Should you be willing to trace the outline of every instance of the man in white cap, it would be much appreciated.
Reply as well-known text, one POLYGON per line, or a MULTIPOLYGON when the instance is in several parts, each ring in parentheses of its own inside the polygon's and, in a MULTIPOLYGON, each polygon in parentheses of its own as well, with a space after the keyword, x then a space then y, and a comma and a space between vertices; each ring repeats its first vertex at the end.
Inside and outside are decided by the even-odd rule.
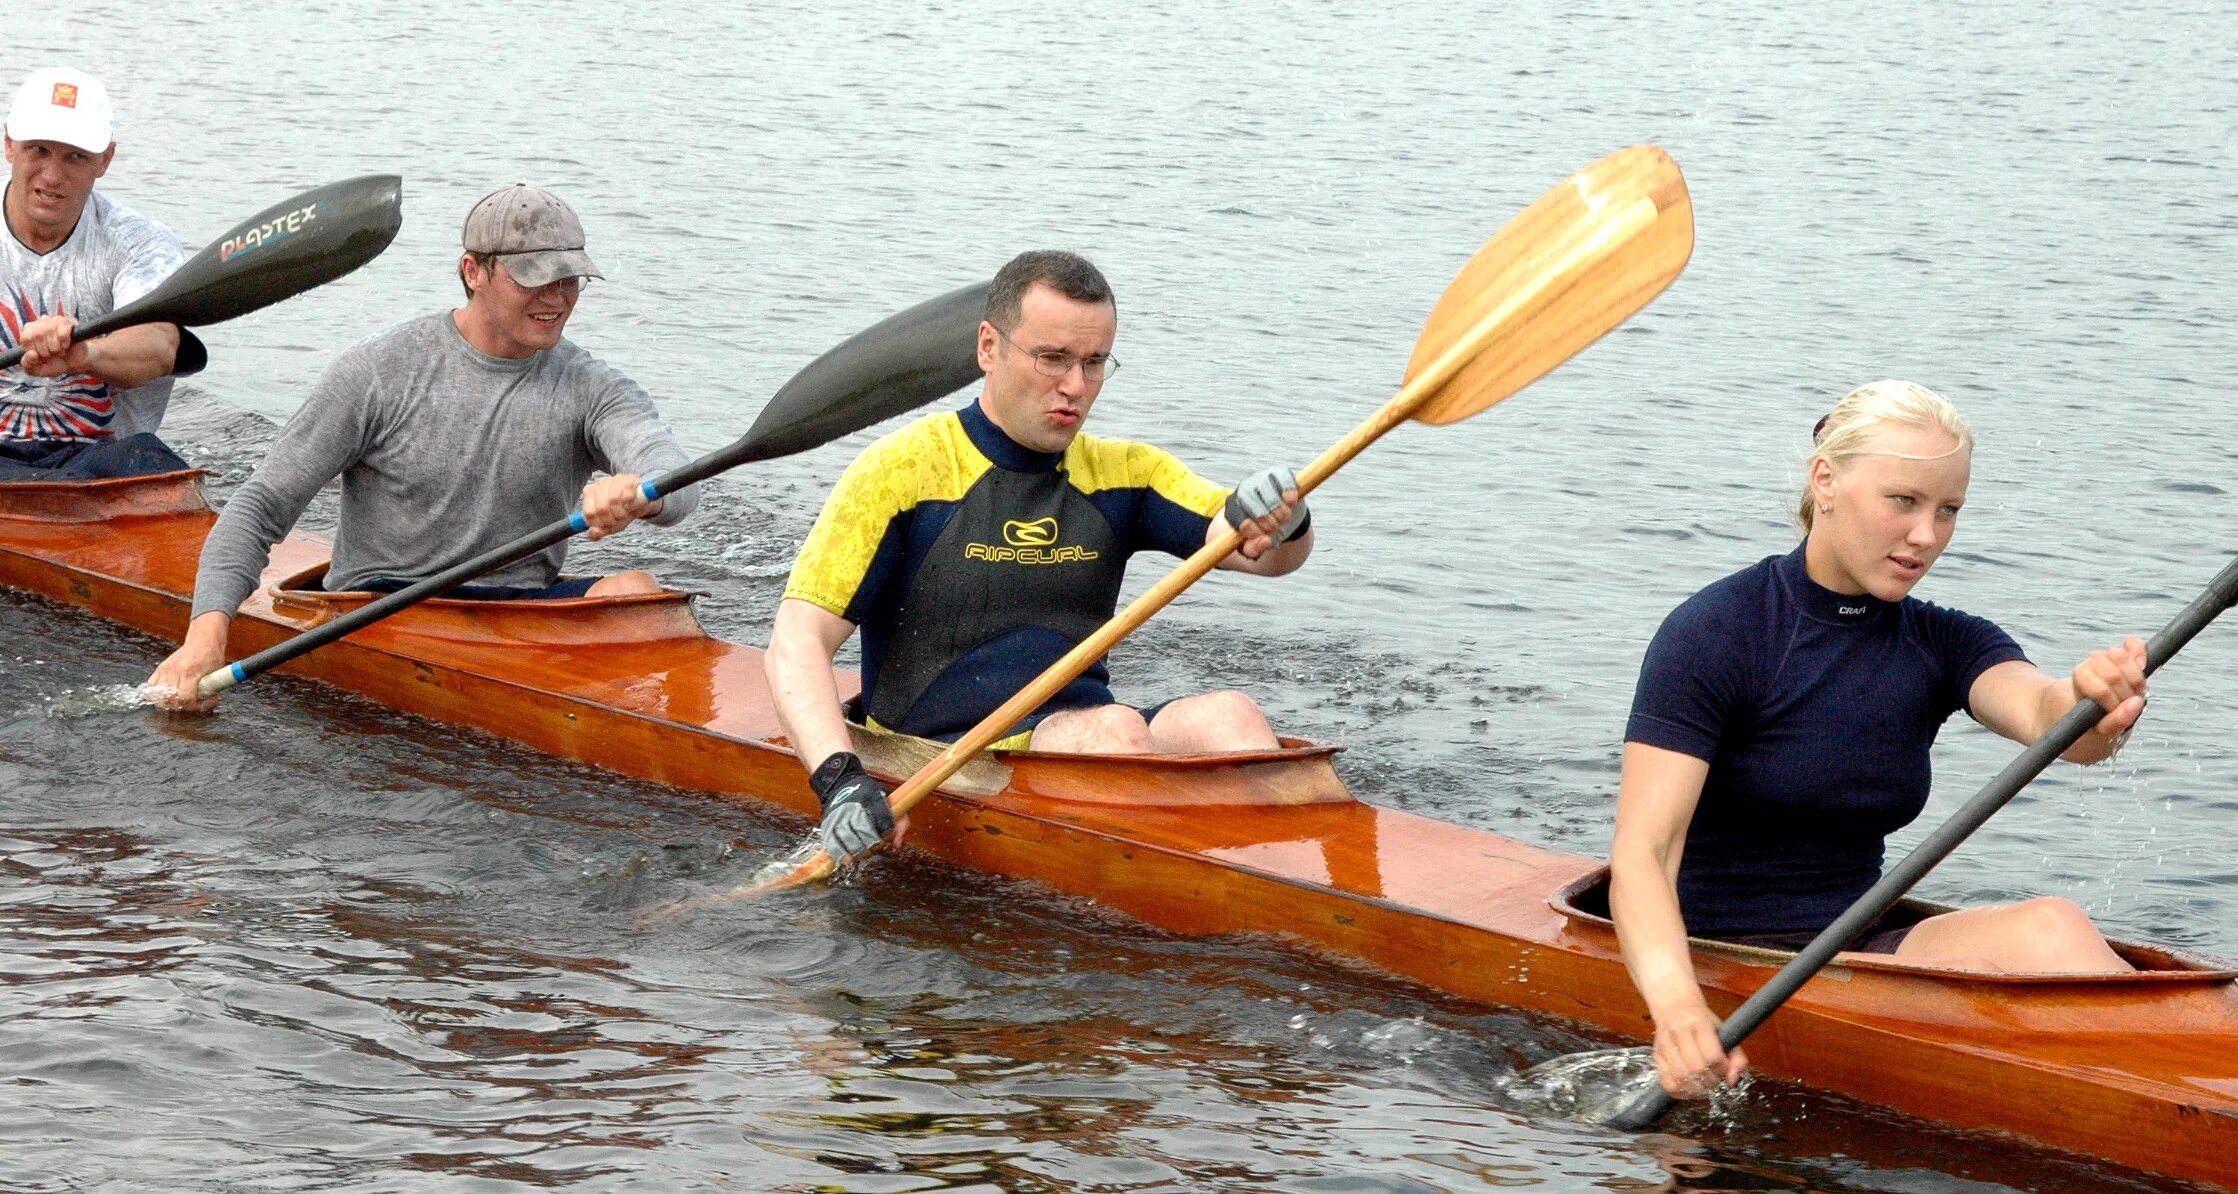
MULTIPOLYGON (((586 254, 583 227, 571 207, 548 191, 518 183, 482 197, 467 216, 458 268, 468 301, 458 309, 414 318, 358 343, 339 356, 285 427, 263 463, 228 503, 202 547, 189 633, 149 681, 169 691, 173 708, 211 708, 193 694, 198 679, 222 666, 231 617, 257 584, 273 545, 287 534, 315 494, 339 475, 342 505, 325 589, 394 591, 561 520, 578 504, 594 541, 641 519, 672 526, 698 503, 696 486, 648 503, 641 477, 689 462, 642 388, 562 336, 587 277, 602 277, 586 254)), ((485 599, 566 598, 655 592, 655 579, 642 571, 564 578, 564 542, 451 592, 453 596, 485 599)))
POLYGON ((142 325, 74 344, 71 338, 77 323, 109 313, 151 291, 183 263, 182 248, 172 231, 94 190, 115 156, 108 96, 98 79, 70 68, 36 70, 16 92, 6 118, 5 151, 10 170, 3 204, 8 236, 0 239, 0 349, 20 345, 25 351, 21 367, 0 373, 0 479, 118 475, 186 467, 153 435, 161 421, 175 374, 195 372, 207 359, 199 341, 173 324, 142 325))

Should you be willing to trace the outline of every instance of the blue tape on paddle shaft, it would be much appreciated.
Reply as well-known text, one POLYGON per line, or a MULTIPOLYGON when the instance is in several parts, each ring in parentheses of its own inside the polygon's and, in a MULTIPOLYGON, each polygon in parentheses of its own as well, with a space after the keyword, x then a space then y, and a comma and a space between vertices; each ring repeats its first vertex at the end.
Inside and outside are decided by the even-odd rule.
POLYGON ((641 482, 641 493, 645 500, 649 502, 661 500, 662 494, 655 479, 648 479, 641 482))
POLYGON ((243 683, 248 678, 245 669, 238 663, 230 665, 230 670, 235 684, 243 683))
POLYGON ((569 515, 568 524, 572 532, 578 534, 586 532, 589 524, 582 512, 578 510, 569 515))

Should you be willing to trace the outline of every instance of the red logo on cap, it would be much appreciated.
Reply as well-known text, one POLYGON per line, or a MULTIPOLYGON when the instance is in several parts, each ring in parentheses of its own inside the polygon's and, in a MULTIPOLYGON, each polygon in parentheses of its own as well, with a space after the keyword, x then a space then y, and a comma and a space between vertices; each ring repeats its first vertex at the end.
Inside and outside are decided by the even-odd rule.
POLYGON ((69 108, 76 108, 78 96, 78 87, 74 84, 57 82, 53 87, 51 102, 53 106, 69 108))

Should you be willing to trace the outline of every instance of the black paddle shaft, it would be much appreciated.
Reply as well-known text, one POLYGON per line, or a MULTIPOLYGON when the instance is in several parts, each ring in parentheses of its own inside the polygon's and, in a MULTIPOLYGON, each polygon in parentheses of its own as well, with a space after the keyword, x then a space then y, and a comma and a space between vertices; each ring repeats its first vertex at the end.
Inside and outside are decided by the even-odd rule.
MULTIPOLYGON (((395 175, 367 175, 315 188, 256 214, 202 249, 147 295, 75 327, 72 340, 84 340, 135 325, 154 323, 202 326, 236 318, 343 276, 382 253, 401 227, 401 178, 395 175)), ((0 353, 0 370, 17 365, 24 354, 20 346, 0 353)))
MULTIPOLYGON (((811 362, 777 392, 741 439, 667 474, 645 481, 644 496, 652 501, 742 464, 798 453, 908 411, 964 387, 981 376, 976 357, 977 329, 984 311, 988 286, 983 283, 964 287, 901 312, 861 332, 811 362)), ((587 529, 580 513, 465 561, 203 678, 199 690, 206 697, 484 574, 549 547, 587 529)))
MULTIPOLYGON (((1972 799, 1896 865, 1725 1021, 1718 1035, 1725 1050, 1736 1048, 1836 955, 1896 904, 1914 885, 2109 712, 2094 702, 2081 701, 2009 764, 1972 799)), ((2155 671, 2238 599, 2238 560, 2232 562, 2147 644, 2147 674, 2155 671)), ((1658 1120, 1672 1105, 1672 1098, 1657 1084, 1607 1122, 1626 1130, 1641 1130, 1658 1120)))

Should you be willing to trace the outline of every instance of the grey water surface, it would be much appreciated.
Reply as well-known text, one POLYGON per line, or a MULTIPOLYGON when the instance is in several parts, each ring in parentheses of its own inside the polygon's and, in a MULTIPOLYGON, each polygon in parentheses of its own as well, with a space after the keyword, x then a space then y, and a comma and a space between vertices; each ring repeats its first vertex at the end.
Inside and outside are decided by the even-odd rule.
MULTIPOLYGON (((458 222, 484 190, 527 179, 573 200, 607 279, 585 291, 570 334, 644 382, 693 450, 727 443, 794 370, 861 327, 1042 245, 1088 252, 1119 289, 1121 360, 1091 429, 1161 442, 1216 479, 1313 457, 1390 397, 1428 309, 1477 245, 1564 175, 1627 143, 1662 144, 1688 173, 1699 237, 1686 275, 1644 315, 1510 401, 1456 427, 1399 429, 1315 495, 1316 559, 1284 581, 1212 576, 1119 649, 1123 697, 1245 687, 1291 732, 1346 743, 1342 774, 1362 797, 1579 853, 1605 849, 1632 674, 1660 616, 1701 584, 1793 543, 1788 517, 1811 424, 1851 384, 1901 375, 1950 394, 1979 432, 1972 490, 1954 546, 1919 593, 2002 622, 2049 671, 2168 618, 2237 551, 2226 377, 2238 347, 2225 307, 2238 267, 2238 12, 2229 3, 2097 7, 1720 5, 838 4, 503 5, 405 0, 385 5, 187 3, 9 11, 4 86, 51 60, 101 72, 121 112, 108 190, 198 244, 294 190, 367 171, 406 177, 406 226, 382 259, 317 293, 210 331, 211 369, 181 388, 166 435, 231 490, 336 350, 402 318, 454 304, 458 222)), ((237 693, 210 719, 74 712, 57 698, 144 677, 166 646, 48 601, 0 591, 0 1188, 30 1190, 1552 1190, 2103 1191, 2165 1188, 2142 1179, 1768 1085, 1639 1137, 1522 1107, 1505 1082, 1520 1067, 1601 1043, 1252 939, 1177 940, 1079 903, 903 854, 828 892, 638 929, 639 909, 738 881, 802 832, 800 821, 623 779, 282 678, 237 693)), ((1928 880, 1923 894, 1954 902, 2065 894, 2116 933, 2237 956, 2238 624, 2213 627, 2157 678, 2149 719, 2115 764, 2047 775, 1928 880)), ((577 567, 650 566, 701 600, 711 630, 758 642, 822 491, 869 434, 722 479, 693 523, 579 550, 577 567)), ((1937 799, 1908 842, 1970 795, 2018 749, 1959 719, 1937 747, 1937 799)))

